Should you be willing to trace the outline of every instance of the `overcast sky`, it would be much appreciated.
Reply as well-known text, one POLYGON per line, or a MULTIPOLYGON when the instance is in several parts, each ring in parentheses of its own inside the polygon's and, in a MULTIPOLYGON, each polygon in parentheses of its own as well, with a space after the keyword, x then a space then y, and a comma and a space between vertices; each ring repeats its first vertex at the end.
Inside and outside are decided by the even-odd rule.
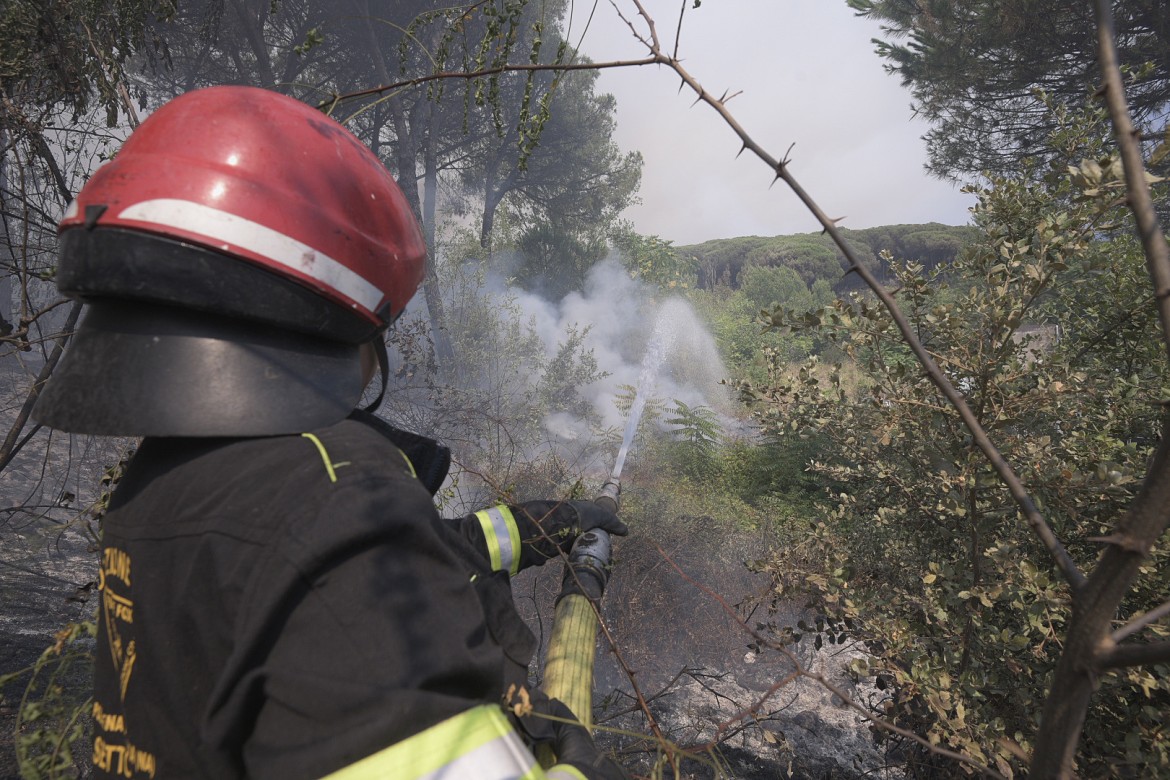
MULTIPOLYGON (((706 0, 695 10, 688 0, 679 55, 688 71, 711 93, 743 91, 727 104, 745 130, 777 159, 793 144, 791 172, 830 217, 847 216, 841 226, 852 228, 933 221, 953 225, 966 224, 973 199, 951 184, 925 175, 924 123, 912 119, 909 94, 896 77, 886 74, 870 40, 878 35, 878 25, 855 16, 843 0, 706 0)), ((625 212, 640 233, 657 235, 680 245, 743 235, 767 236, 818 231, 819 225, 781 181, 769 189, 771 174, 763 162, 746 151, 737 161, 738 139, 709 106, 694 103, 693 92, 678 93, 678 78, 666 68, 647 66, 602 71, 598 88, 617 97, 617 143, 625 150, 640 150, 645 158, 640 196, 642 204, 625 212)), ((600 0, 582 48, 595 61, 637 58, 646 55, 607 0, 600 0)), ((673 40, 680 0, 644 0, 664 42, 673 40)), ((574 40, 592 3, 577 0, 574 40)), ((626 11, 630 0, 613 0, 626 11)))

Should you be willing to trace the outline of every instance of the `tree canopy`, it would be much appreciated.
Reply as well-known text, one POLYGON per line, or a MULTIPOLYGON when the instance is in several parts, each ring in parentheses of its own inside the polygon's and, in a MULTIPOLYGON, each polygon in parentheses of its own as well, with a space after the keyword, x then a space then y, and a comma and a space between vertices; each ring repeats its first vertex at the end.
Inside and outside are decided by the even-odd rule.
MULTIPOLYGON (((883 38, 874 41, 888 68, 912 91, 915 109, 932 124, 926 138, 929 155, 928 170, 941 177, 958 178, 987 171, 1003 175, 1019 169, 1022 157, 1045 154, 1046 140, 1056 127, 1046 101, 1067 107, 1080 107, 1100 83, 1092 4, 1059 0, 846 0, 858 14, 882 22, 883 38)), ((1127 87, 1127 98, 1137 123, 1149 132, 1161 131, 1170 97, 1170 5, 1162 0, 1113 0, 1121 63, 1134 77, 1127 87)))
MULTIPOLYGON (((697 245, 675 248, 679 254, 691 258, 696 269, 696 287, 708 290, 720 285, 740 289, 743 271, 750 267, 788 267, 797 273, 806 285, 810 287, 820 280, 826 281, 836 289, 852 289, 857 282, 846 275, 848 261, 830 238, 823 234, 810 233, 766 238, 756 236, 713 240, 697 245)), ((884 275, 883 253, 918 262, 929 268, 953 261, 962 249, 974 239, 975 231, 969 227, 956 227, 929 223, 917 225, 897 225, 842 231, 855 252, 872 268, 884 275)))
MULTIPOLYGON (((107 110, 108 124, 116 123, 119 102, 123 99, 118 90, 124 64, 139 53, 158 53, 162 42, 150 31, 153 20, 171 18, 175 9, 174 0, 122 0, 112 3, 95 3, 82 0, 60 0, 53 2, 38 0, 11 0, 0 7, 0 88, 7 99, 18 105, 34 105, 45 109, 64 104, 76 115, 85 111, 94 100, 107 110)), ((0 127, 13 123, 11 109, 3 112, 0 127)))

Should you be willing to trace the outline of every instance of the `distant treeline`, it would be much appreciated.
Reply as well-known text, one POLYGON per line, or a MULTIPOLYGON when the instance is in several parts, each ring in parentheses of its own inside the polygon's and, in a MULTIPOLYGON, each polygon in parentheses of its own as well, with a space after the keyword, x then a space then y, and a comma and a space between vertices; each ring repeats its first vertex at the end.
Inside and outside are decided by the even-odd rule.
MULTIPOLYGON (((844 255, 823 232, 803 234, 771 237, 754 236, 713 240, 700 244, 674 248, 680 258, 696 271, 695 287, 708 290, 723 286, 735 290, 741 287, 743 273, 750 267, 785 267, 793 269, 810 289, 819 280, 827 281, 838 293, 861 285, 856 275, 844 275, 849 266, 844 255)), ((923 224, 895 225, 842 231, 858 256, 880 277, 886 277, 887 267, 881 256, 886 251, 896 260, 920 262, 927 269, 952 262, 963 248, 975 239, 977 232, 973 227, 928 223, 923 224)))

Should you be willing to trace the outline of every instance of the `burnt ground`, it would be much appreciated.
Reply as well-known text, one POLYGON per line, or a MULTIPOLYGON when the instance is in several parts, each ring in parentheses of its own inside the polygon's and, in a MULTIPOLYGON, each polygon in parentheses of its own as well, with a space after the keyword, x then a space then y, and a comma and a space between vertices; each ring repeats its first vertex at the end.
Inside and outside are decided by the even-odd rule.
MULTIPOLYGON (((656 697, 651 711, 677 744, 700 744, 713 738, 711 728, 753 704, 772 714, 723 741, 719 752, 726 768, 740 780, 781 777, 898 777, 883 768, 880 755, 864 754, 865 728, 817 691, 786 690, 780 698, 763 694, 792 669, 784 658, 753 654, 739 619, 755 623, 767 612, 767 580, 749 572, 743 561, 762 556, 768 540, 715 529, 709 517, 659 518, 618 545, 614 575, 605 602, 605 616, 643 693, 656 697), (654 546, 659 544, 676 565, 723 597, 723 604, 680 575, 654 546)), ((66 624, 93 618, 96 602, 91 598, 97 565, 92 506, 104 470, 121 458, 128 441, 64 436, 40 429, 0 474, 0 677, 30 667, 66 624)), ((629 708, 633 688, 606 644, 599 641, 595 693, 599 720, 638 733, 647 733, 645 719, 629 708)), ((547 638, 560 576, 558 563, 519 576, 514 584, 518 604, 538 637, 547 638)), ((0 692, 0 780, 19 779, 14 747, 16 712, 28 678, 25 674, 0 692)), ((7 432, 37 366, 14 366, 11 358, 0 358, 0 398, 16 399, 16 405, 0 411, 0 439, 7 432)), ((598 740, 644 770, 656 751, 643 740, 633 745, 602 735, 598 740)), ((75 667, 62 685, 80 701, 88 696, 89 671, 75 667)), ((695 766, 689 777, 707 777, 703 766, 695 766)), ((767 619, 796 619, 793 615, 771 614, 767 619)))
MULTIPOLYGON (((628 518, 632 534, 615 545, 615 565, 601 611, 620 651, 621 663, 605 638, 598 638, 594 685, 594 709, 598 744, 619 757, 627 769, 650 777, 660 753, 635 697, 629 670, 663 735, 676 746, 693 749, 698 757, 683 761, 678 777, 693 780, 722 777, 740 780, 814 779, 819 780, 894 780, 903 776, 897 759, 878 750, 864 721, 824 688, 807 679, 788 679, 795 667, 782 653, 758 646, 746 628, 762 621, 789 624, 812 617, 798 604, 771 601, 768 577, 752 572, 745 562, 766 556, 771 541, 766 533, 720 528, 711 517, 628 518)), ((517 602, 532 631, 546 644, 562 567, 554 563, 522 573, 513 581, 517 602)), ((887 694, 853 682, 845 670, 851 660, 865 653, 852 643, 816 650, 807 642, 792 648, 804 668, 827 677, 856 701, 875 705, 887 694)))

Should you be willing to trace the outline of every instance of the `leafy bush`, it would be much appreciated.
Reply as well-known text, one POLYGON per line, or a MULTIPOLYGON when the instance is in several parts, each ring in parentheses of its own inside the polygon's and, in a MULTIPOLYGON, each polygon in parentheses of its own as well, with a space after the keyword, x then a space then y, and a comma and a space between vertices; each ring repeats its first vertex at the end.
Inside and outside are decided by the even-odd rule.
POLYGON ((57 778, 76 777, 89 758, 86 742, 90 729, 91 682, 93 671, 93 639, 96 635, 96 622, 69 623, 56 634, 54 643, 45 650, 30 668, 0 675, 0 689, 21 681, 25 681, 25 688, 17 709, 14 739, 16 757, 21 777, 25 780, 53 780, 57 778))
MULTIPOLYGON (((853 625, 873 656, 856 671, 888 682, 896 690, 883 715, 934 743, 963 753, 1012 777, 1024 768, 1071 613, 1069 589, 951 407, 915 365, 886 311, 861 294, 803 319, 778 310, 772 325, 831 337, 862 373, 862 381, 850 387, 839 366, 827 371, 815 359, 794 374, 777 360, 769 384, 747 388, 769 430, 821 436, 831 443, 811 467, 837 486, 806 546, 813 564, 805 571, 773 567, 779 593, 799 587, 812 592, 832 619, 853 625)), ((923 342, 1024 481, 1081 566, 1092 565, 1104 540, 1137 491, 1156 441, 1159 407, 1170 381, 1157 341, 1141 250, 1129 236, 1114 192, 1118 164, 1093 141, 1096 124, 1083 119, 1064 138, 1090 161, 1070 172, 1042 171, 1017 179, 996 179, 977 191, 975 222, 981 237, 949 269, 927 272, 919 262, 891 263, 900 303, 923 342)), ((1103 678, 1083 735, 1080 772, 1091 777, 1170 776, 1170 736, 1163 719, 1170 706, 1170 667, 1122 669, 1103 678)), ((1147 610, 1164 600, 1169 558, 1164 548, 1154 552, 1124 609, 1127 615, 1147 610)), ((910 770, 918 777, 938 777, 962 771, 929 751, 911 751, 910 770)), ((1165 626, 1146 629, 1155 637, 1170 636, 1165 626)))

